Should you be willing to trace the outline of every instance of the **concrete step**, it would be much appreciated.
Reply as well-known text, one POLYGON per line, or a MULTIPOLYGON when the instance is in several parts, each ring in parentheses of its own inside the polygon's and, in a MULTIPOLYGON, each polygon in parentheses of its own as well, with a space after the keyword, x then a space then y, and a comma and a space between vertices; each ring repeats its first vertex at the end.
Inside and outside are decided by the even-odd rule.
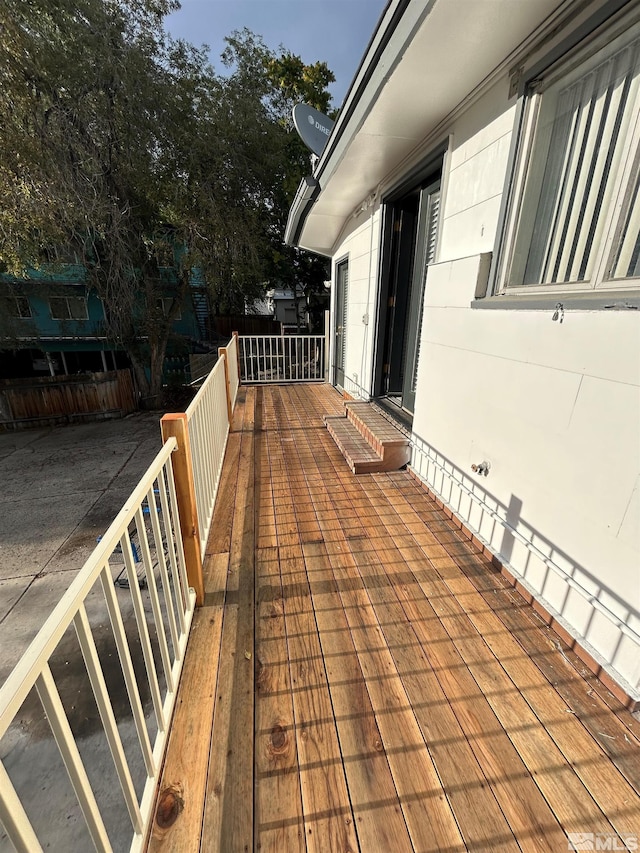
POLYGON ((381 414, 372 408, 370 404, 359 402, 350 402, 345 405, 345 416, 325 416, 324 421, 329 431, 352 471, 357 474, 398 470, 406 465, 410 460, 410 446, 409 439, 397 429, 381 414))

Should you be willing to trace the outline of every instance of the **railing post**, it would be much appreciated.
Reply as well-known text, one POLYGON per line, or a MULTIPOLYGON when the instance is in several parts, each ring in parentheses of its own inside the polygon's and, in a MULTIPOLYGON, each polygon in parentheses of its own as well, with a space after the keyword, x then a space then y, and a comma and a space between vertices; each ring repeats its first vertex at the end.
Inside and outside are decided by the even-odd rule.
POLYGON ((236 341, 236 352, 237 368, 238 384, 241 384, 240 354, 239 335, 238 331, 233 331, 232 334, 236 341))
POLYGON ((233 416, 229 371, 228 358, 228 352, 226 347, 219 347, 219 357, 223 359, 224 365, 226 395, 228 419, 229 425, 231 425, 233 416))
POLYGON ((187 415, 183 413, 173 413, 162 416, 161 427, 163 443, 170 437, 175 437, 178 445, 172 456, 172 465, 174 476, 187 574, 189 585, 195 590, 197 607, 204 603, 204 587, 202 561, 192 462, 187 421, 187 415))
POLYGON ((330 363, 330 345, 331 323, 331 316, 330 311, 326 310, 324 313, 325 347, 324 356, 324 382, 330 382, 330 377, 329 375, 330 371, 329 367, 330 363))

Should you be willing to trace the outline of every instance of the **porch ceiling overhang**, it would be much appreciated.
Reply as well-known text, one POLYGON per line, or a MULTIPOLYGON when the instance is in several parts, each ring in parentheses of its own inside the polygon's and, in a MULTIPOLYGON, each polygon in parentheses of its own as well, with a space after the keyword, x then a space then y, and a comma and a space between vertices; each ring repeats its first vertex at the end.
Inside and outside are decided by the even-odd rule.
POLYGON ((345 221, 414 150, 439 127, 445 118, 524 42, 554 11, 571 4, 554 0, 391 0, 382 16, 349 91, 327 145, 311 177, 303 179, 291 209, 285 238, 286 242, 329 256, 345 221))

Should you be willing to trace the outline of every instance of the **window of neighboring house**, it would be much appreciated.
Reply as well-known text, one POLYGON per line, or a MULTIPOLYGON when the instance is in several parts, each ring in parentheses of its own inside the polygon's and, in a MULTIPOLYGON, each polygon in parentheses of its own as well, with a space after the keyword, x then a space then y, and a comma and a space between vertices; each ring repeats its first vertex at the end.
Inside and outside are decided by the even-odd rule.
MULTIPOLYGON (((157 305, 158 309, 162 312, 163 316, 167 317, 172 309, 173 303, 173 297, 164 297, 157 299, 157 305)), ((177 320, 181 319, 181 311, 179 308, 177 313, 173 319, 177 320)))
POLYGON ((15 297, 13 301, 14 305, 14 315, 16 318, 25 319, 33 317, 29 301, 27 297, 15 297))
POLYGON ((49 297, 49 302, 52 319, 63 320, 88 320, 87 302, 86 298, 82 297, 61 296, 49 297))
POLYGON ((502 286, 528 293, 552 289, 565 291, 637 287, 640 283, 640 22, 620 29, 615 36, 603 37, 547 70, 529 85, 525 106, 520 157, 520 179, 516 183, 510 223, 512 249, 506 265, 502 286))

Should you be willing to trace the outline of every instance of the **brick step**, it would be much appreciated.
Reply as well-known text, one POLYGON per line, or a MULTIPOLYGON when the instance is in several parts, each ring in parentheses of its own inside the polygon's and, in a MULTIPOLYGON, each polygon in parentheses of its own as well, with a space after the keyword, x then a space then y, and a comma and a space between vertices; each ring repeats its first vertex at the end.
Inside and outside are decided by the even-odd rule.
POLYGON ((383 416, 367 403, 351 402, 345 405, 345 416, 325 416, 324 420, 329 432, 352 470, 354 474, 380 472, 398 470, 406 465, 410 459, 409 439, 398 430, 383 416))
POLYGON ((353 401, 345 404, 346 416, 375 450, 380 455, 384 457, 385 449, 393 447, 409 447, 409 438, 399 430, 383 415, 369 403, 353 401))

